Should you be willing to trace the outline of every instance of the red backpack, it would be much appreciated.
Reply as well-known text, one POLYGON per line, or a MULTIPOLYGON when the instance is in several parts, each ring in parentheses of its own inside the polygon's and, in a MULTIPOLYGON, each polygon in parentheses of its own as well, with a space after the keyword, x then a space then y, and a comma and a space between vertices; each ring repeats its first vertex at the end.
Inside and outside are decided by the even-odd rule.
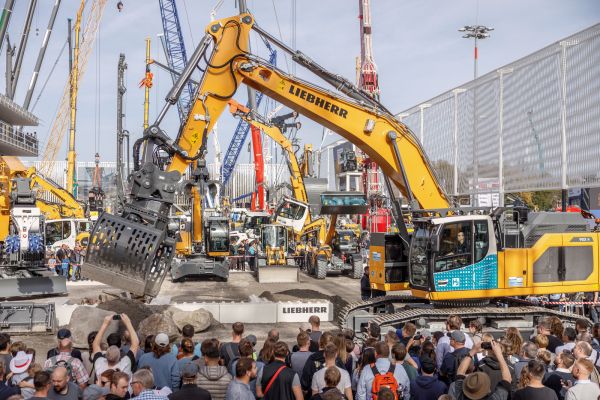
POLYGON ((391 363, 387 373, 381 374, 376 368, 375 364, 371 364, 370 366, 374 376, 372 387, 372 399, 377 400, 379 391, 383 387, 387 387, 393 392, 395 400, 398 400, 398 391, 399 385, 394 375, 395 365, 391 363))

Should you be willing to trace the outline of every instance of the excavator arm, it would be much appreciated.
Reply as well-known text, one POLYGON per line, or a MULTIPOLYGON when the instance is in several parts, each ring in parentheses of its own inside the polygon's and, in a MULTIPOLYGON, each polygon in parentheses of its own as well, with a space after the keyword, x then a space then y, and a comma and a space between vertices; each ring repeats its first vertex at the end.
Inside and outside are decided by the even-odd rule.
POLYGON ((234 116, 238 116, 242 118, 251 125, 261 130, 278 144, 288 155, 288 167, 290 174, 290 182, 293 196, 297 200, 307 203, 308 199, 299 164, 293 148, 292 144, 277 126, 266 121, 262 121, 258 115, 254 115, 249 108, 232 99, 229 102, 229 110, 234 116))
POLYGON ((82 204, 78 202, 72 194, 54 182, 46 178, 38 172, 32 167, 27 170, 25 174, 25 178, 30 178, 32 189, 38 188, 57 197, 60 203, 54 203, 36 196, 37 200, 36 205, 48 219, 76 218, 81 219, 85 218, 85 210, 82 204))
POLYGON ((203 38, 168 95, 164 106, 154 123, 134 145, 134 171, 131 177, 132 184, 131 201, 125 205, 121 215, 102 214, 94 227, 90 240, 86 268, 91 278, 146 296, 157 296, 174 254, 175 240, 168 228, 168 218, 177 182, 191 163, 198 161, 199 168, 203 168, 207 136, 241 83, 248 85, 339 134, 362 149, 398 187, 404 196, 421 208, 446 208, 449 202, 437 180, 421 146, 409 130, 379 103, 342 78, 327 71, 299 52, 295 52, 257 26, 252 15, 247 13, 211 22, 203 38), (249 53, 249 34, 253 30, 293 55, 293 59, 332 85, 346 97, 288 75, 261 59, 249 53), (174 141, 163 132, 159 126, 169 108, 176 103, 185 85, 202 59, 208 59, 195 99, 187 118, 174 141), (166 153, 168 160, 166 167, 161 168, 166 153), (408 163, 411 167, 409 175, 405 167, 408 163))

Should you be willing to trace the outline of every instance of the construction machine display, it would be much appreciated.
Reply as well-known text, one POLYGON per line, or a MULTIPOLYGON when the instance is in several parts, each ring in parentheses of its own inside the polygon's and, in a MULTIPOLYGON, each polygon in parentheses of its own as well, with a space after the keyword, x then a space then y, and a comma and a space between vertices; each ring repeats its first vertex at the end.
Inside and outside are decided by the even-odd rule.
POLYGON ((132 200, 120 215, 102 214, 93 229, 85 267, 91 277, 119 288, 150 297, 157 294, 173 257, 175 241, 168 232, 168 216, 177 182, 189 164, 204 157, 208 133, 242 82, 338 134, 354 144, 379 166, 386 177, 389 190, 394 184, 409 204, 415 229, 412 237, 408 235, 399 203, 393 199, 400 246, 394 249, 392 264, 375 262, 389 259, 386 237, 380 247, 372 246, 370 279, 374 288, 384 290, 410 289, 411 296, 386 297, 347 306, 342 313, 344 325, 356 326, 358 316, 369 313, 382 304, 387 312, 376 317, 373 322, 386 328, 412 321, 434 323, 452 313, 471 318, 480 318, 488 323, 502 319, 534 320, 540 317, 560 314, 563 319, 572 320, 577 317, 521 302, 517 307, 514 297, 558 293, 595 292, 600 289, 599 247, 600 235, 589 231, 581 216, 550 213, 530 213, 512 208, 493 210, 454 208, 438 181, 420 143, 409 129, 378 101, 343 78, 326 70, 301 52, 293 50, 257 25, 252 15, 244 13, 211 23, 186 68, 167 97, 167 103, 154 123, 134 147, 135 170, 132 176, 132 200), (285 73, 249 51, 249 31, 255 32, 292 56, 295 61, 338 90, 333 92, 285 73), (158 127, 170 105, 174 104, 187 80, 204 57, 208 60, 189 117, 173 141, 158 127), (151 161, 158 149, 169 154, 170 161, 164 171, 151 161), (142 143, 147 145, 144 160, 139 158, 142 143), (501 302, 509 307, 489 307, 490 302, 501 302), (440 311, 439 305, 451 306, 440 311), (403 308, 407 302, 414 307, 403 308))
POLYGON ((14 177, 10 183, 11 187, 8 198, 10 209, 6 224, 7 234, 2 239, 2 251, 0 255, 0 298, 7 298, 22 297, 34 295, 61 294, 66 293, 66 278, 58 275, 47 267, 45 258, 46 252, 45 233, 45 220, 41 210, 36 205, 36 198, 31 188, 30 178, 14 177))

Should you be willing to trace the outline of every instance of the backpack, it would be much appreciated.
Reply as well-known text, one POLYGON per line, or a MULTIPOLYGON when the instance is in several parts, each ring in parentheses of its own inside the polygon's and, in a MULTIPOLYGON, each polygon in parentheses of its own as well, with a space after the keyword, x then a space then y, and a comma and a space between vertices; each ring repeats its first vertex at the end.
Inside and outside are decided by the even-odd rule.
POLYGON ((73 369, 72 363, 75 358, 71 356, 65 360, 57 360, 57 356, 54 356, 50 359, 51 365, 47 370, 50 374, 58 367, 64 367, 67 371, 68 376, 69 374, 71 382, 78 383, 73 369))
POLYGON ((395 365, 391 363, 387 373, 381 374, 376 368, 375 364, 371 364, 371 369, 373 373, 374 377, 372 385, 372 399, 377 400, 379 391, 382 387, 386 387, 390 389, 394 394, 394 399, 398 400, 398 395, 399 385, 394 375, 395 365))

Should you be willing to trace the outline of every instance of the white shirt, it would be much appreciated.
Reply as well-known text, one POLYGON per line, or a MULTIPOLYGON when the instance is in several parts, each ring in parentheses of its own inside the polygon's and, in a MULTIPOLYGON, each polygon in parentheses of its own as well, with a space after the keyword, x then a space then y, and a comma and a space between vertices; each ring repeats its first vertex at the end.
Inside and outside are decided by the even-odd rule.
POLYGON ((565 396, 565 400, 586 400, 591 399, 596 400, 600 394, 600 389, 598 384, 594 383, 589 380, 579 380, 575 382, 574 386, 568 389, 565 396))
POLYGON ((555 352, 556 355, 562 354, 563 350, 567 350, 572 351, 574 348, 576 343, 572 342, 568 342, 564 344, 564 345, 556 347, 555 352))
MULTIPOLYGON (((311 386, 312 392, 317 391, 318 393, 322 393, 324 387, 326 387, 325 378, 325 372, 328 367, 324 367, 314 373, 312 380, 311 386)), ((349 373, 344 369, 340 368, 336 366, 339 371, 341 375, 340 381, 336 387, 340 392, 344 393, 345 389, 351 389, 351 381, 349 373)))
MULTIPOLYGON (((130 358, 126 356, 122 357, 117 365, 109 368, 114 369, 120 369, 118 370, 127 374, 131 377, 132 374, 131 369, 131 363, 130 358)), ((96 360, 94 364, 95 372, 96 376, 99 377, 105 371, 109 369, 108 361, 107 361, 106 357, 102 356, 96 360)))

